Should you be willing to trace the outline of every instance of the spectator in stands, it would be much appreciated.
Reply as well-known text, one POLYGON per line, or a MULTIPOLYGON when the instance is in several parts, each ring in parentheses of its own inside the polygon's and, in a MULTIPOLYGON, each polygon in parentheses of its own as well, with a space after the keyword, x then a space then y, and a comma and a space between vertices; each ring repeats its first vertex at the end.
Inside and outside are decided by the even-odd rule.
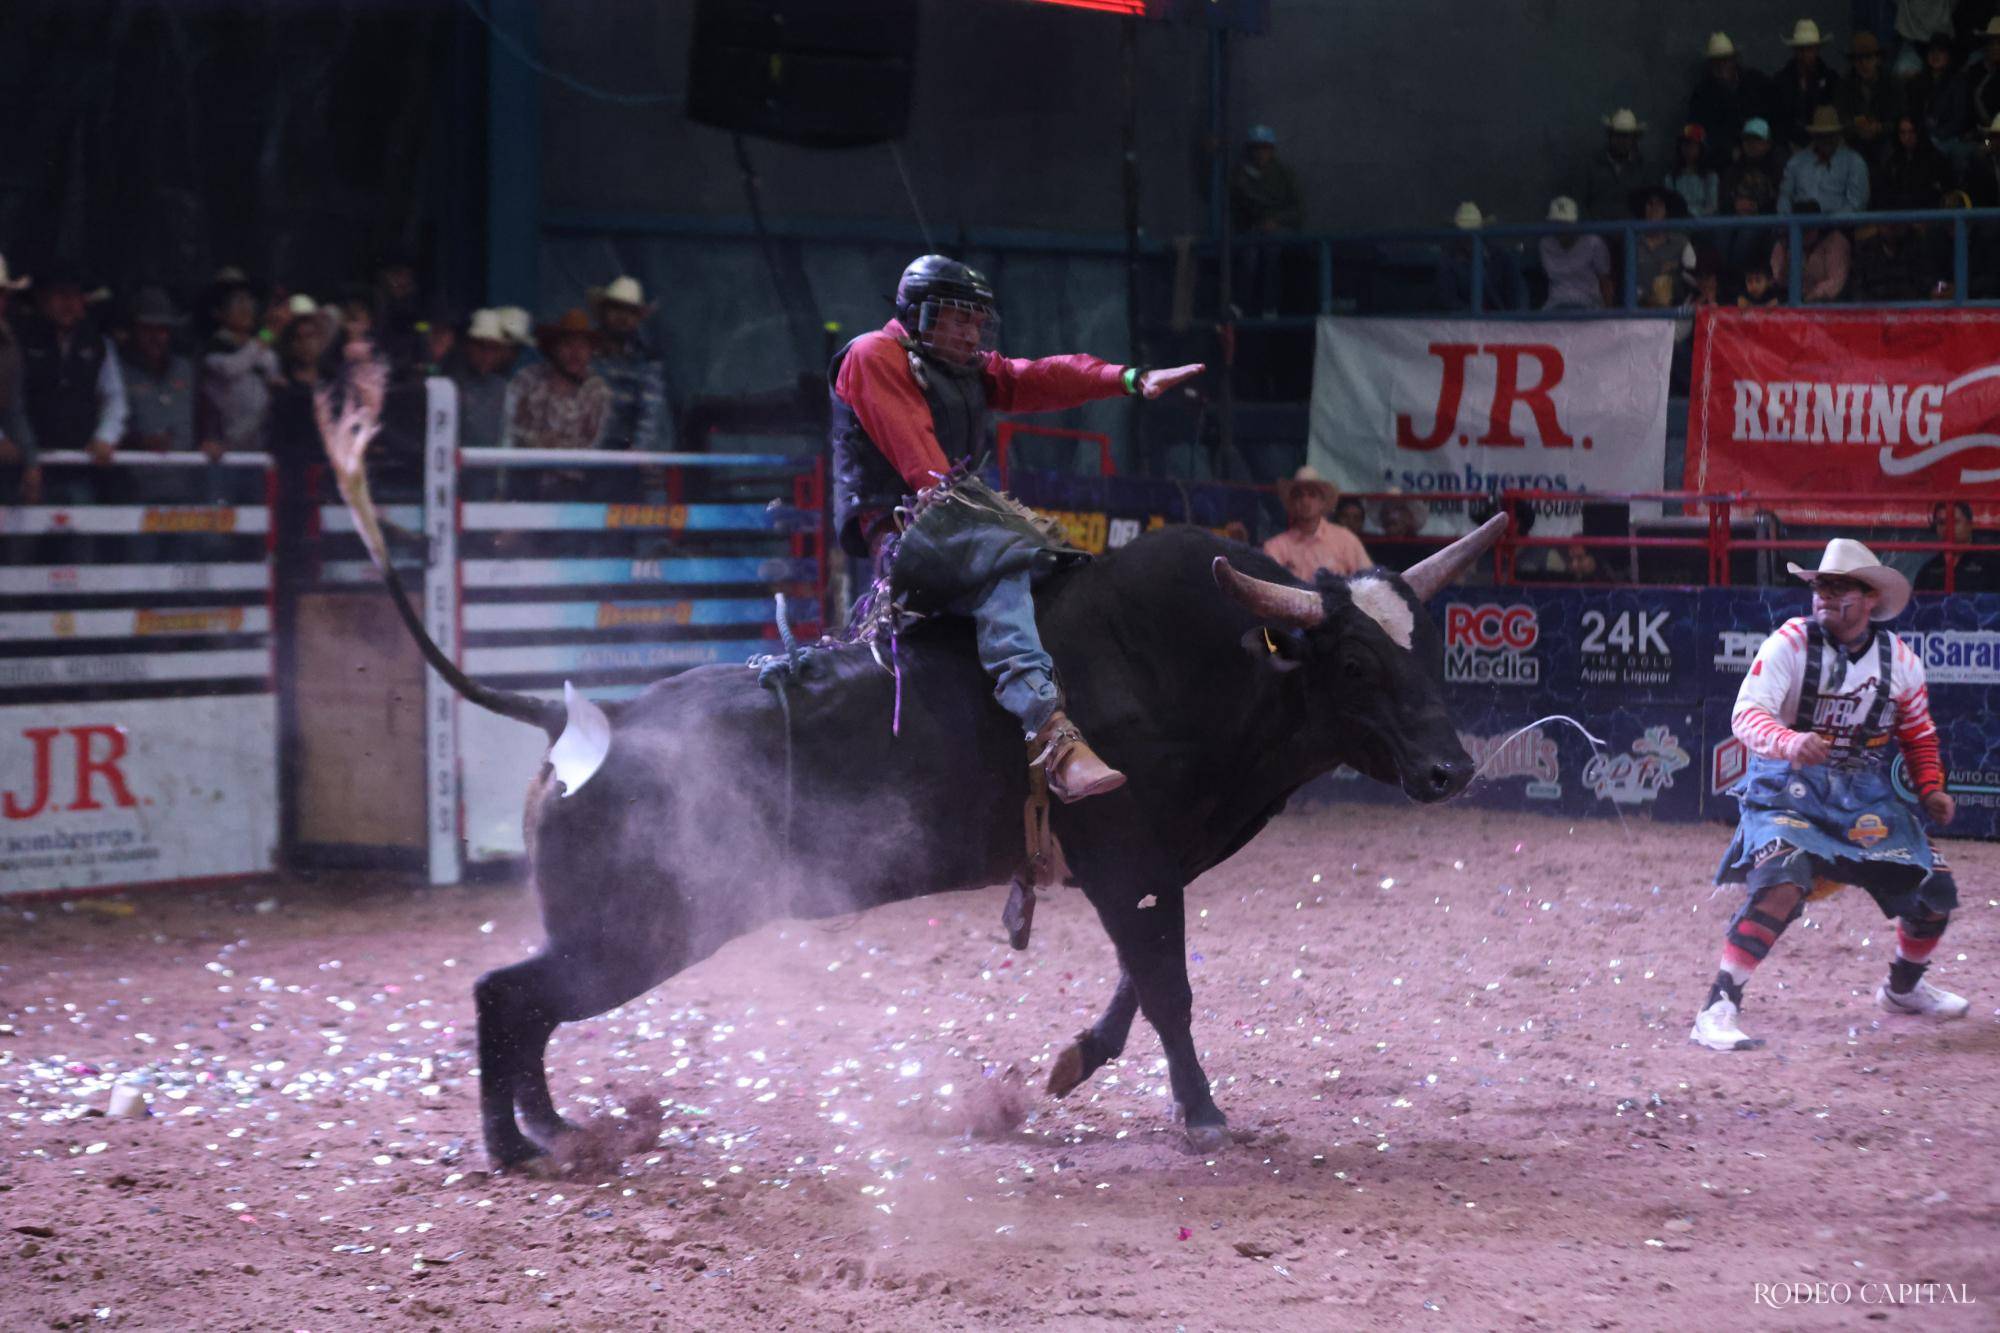
POLYGON ((1892 140, 1893 128, 1906 110, 1902 86, 1885 73, 1881 44, 1873 32, 1855 32, 1849 43, 1850 70, 1837 84, 1831 101, 1847 129, 1848 144, 1873 166, 1892 140))
POLYGON ((390 247, 377 261, 371 285, 352 291, 349 302, 366 306, 370 315, 371 341, 379 353, 386 356, 393 374, 408 377, 424 364, 426 347, 415 260, 413 254, 401 247, 390 247))
MULTIPOLYGON (((1981 150, 1968 165, 1964 195, 1970 208, 2000 208, 2000 114, 1985 126, 1981 150)), ((1969 239, 1971 296, 1984 298, 2000 296, 2000 229, 1989 223, 1973 226, 1969 239)))
POLYGON ((1940 275, 1934 272, 1927 252, 1909 223, 1882 223, 1857 229, 1854 245, 1851 299, 1867 302, 1901 302, 1928 299, 1940 275))
POLYGON ((1934 146, 1948 155, 1964 156, 1965 135, 1970 123, 1967 83, 1959 77, 1953 40, 1947 30, 1930 35, 1923 48, 1923 65, 1905 84, 1906 111, 1922 128, 1934 146))
POLYGON ((513 368, 518 369, 539 359, 539 352, 535 346, 532 317, 526 309, 518 306, 496 307, 495 312, 501 331, 516 350, 513 368))
MULTIPOLYGON (((1230 180, 1232 226, 1239 236, 1252 236, 1296 233, 1303 227, 1303 196, 1293 170, 1276 156, 1276 133, 1269 125, 1253 125, 1247 134, 1243 157, 1230 180)), ((1281 254, 1274 246, 1243 246, 1232 257, 1232 266, 1240 269, 1240 279, 1232 282, 1238 307, 1256 309, 1267 317, 1277 314, 1280 291, 1281 254)))
POLYGON ((599 447, 610 414, 611 392, 605 380, 591 371, 594 331, 587 313, 573 308, 553 323, 537 328, 537 340, 545 361, 519 370, 509 384, 503 412, 502 447, 584 450, 599 447))
POLYGON ((1965 73, 1969 114, 1973 124, 1982 127, 1989 126, 2000 117, 2000 14, 1995 14, 1978 34, 1983 42, 1983 55, 1965 73))
POLYGON ((1374 563, 1358 536, 1343 525, 1328 521, 1326 515, 1338 498, 1338 490, 1309 465, 1299 468, 1291 479, 1278 483, 1278 494, 1288 516, 1288 528, 1264 543, 1263 550, 1298 578, 1310 582, 1321 569, 1344 576, 1371 568, 1374 563))
POLYGON ((1743 124, 1736 154, 1719 181, 1722 204, 1735 210, 1733 202, 1738 195, 1747 193, 1756 201, 1752 212, 1767 213, 1774 210, 1785 164, 1785 153, 1772 144, 1769 123, 1761 117, 1753 117, 1743 124))
POLYGON ((1822 105, 1805 125, 1811 136, 1811 152, 1795 153, 1786 165, 1779 193, 1778 206, 1781 213, 1797 212, 1799 204, 1808 200, 1815 202, 1820 212, 1832 214, 1857 213, 1867 207, 1869 196, 1869 170, 1862 158, 1842 142, 1842 126, 1838 113, 1829 105, 1822 105))
MULTIPOLYGON (((1680 305, 1683 299, 1682 272, 1693 264, 1693 253, 1686 233, 1671 228, 1641 232, 1637 239, 1634 258, 1638 304, 1643 307, 1662 308, 1680 305)), ((1633 193, 1632 214, 1647 222, 1663 222, 1685 209, 1679 196, 1664 187, 1650 186, 1633 193)))
POLYGON ((459 395, 459 435, 461 447, 472 448, 498 447, 502 439, 505 402, 517 346, 502 327, 498 312, 491 309, 475 310, 468 328, 461 362, 453 376, 459 395))
POLYGON ((276 462, 284 480, 295 485, 305 467, 321 461, 322 448, 314 412, 314 394, 338 363, 326 356, 332 332, 336 327, 334 312, 311 305, 310 299, 294 296, 287 307, 289 316, 277 341, 275 356, 279 369, 262 422, 261 445, 276 462))
POLYGON ((658 351, 641 336, 641 326, 657 307, 646 302, 639 282, 628 276, 620 276, 607 286, 590 290, 597 318, 598 334, 593 370, 608 384, 612 397, 610 417, 600 448, 657 451, 668 449, 664 367, 658 351))
POLYGON ((1610 221, 1624 218, 1631 191, 1645 182, 1648 174, 1637 142, 1646 125, 1628 108, 1619 108, 1603 120, 1606 131, 1606 148, 1589 165, 1586 172, 1583 202, 1585 212, 1593 221, 1610 221))
MULTIPOLYGON (((39 316, 20 331, 25 408, 41 452, 87 450, 96 464, 109 464, 125 431, 128 409, 122 375, 112 348, 89 314, 90 301, 79 273, 59 265, 45 272, 35 289, 39 316)), ((91 480, 67 488, 77 493, 56 498, 60 504, 96 500, 98 488, 91 480)))
POLYGON ((1611 267, 1608 248, 1600 234, 1578 232, 1579 210, 1575 199, 1560 195, 1551 201, 1547 220, 1562 225, 1563 231, 1539 238, 1540 261, 1549 285, 1544 309, 1598 309, 1610 305, 1612 297, 1611 267))
MULTIPOLYGON (((131 335, 121 357, 129 408, 127 428, 120 447, 126 452, 191 454, 195 448, 195 404, 198 386, 190 361, 175 351, 175 339, 184 321, 163 289, 151 287, 140 290, 130 314, 131 335)), ((195 468, 138 467, 131 470, 126 492, 140 503, 190 503, 223 498, 214 478, 195 468)), ((211 460, 220 456, 217 449, 210 454, 211 460)))
POLYGON ((1707 68, 1690 97, 1687 120, 1703 128, 1711 166, 1720 167, 1728 162, 1736 137, 1746 121, 1761 114, 1768 94, 1762 75, 1742 69, 1734 43, 1726 33, 1717 31, 1709 36, 1706 49, 1707 68))
POLYGON ((1815 132, 1810 127, 1810 120, 1817 108, 1832 101, 1836 79, 1834 73, 1822 60, 1823 35, 1812 19, 1800 19, 1785 44, 1793 50, 1791 59, 1773 75, 1769 104, 1772 122, 1783 143, 1794 149, 1803 147, 1815 132))
POLYGON ((432 304, 422 320, 414 326, 422 341, 423 359, 419 378, 449 377, 459 361, 458 355, 460 315, 457 311, 441 300, 432 304))
POLYGON ((1559 552, 1551 551, 1547 566, 1548 575, 1559 581, 1577 583, 1595 583, 1615 580, 1615 575, 1599 557, 1597 549, 1578 542, 1571 542, 1559 552))
POLYGON ((0 255, 0 504, 34 504, 39 502, 42 484, 35 437, 24 410, 22 392, 22 359, 20 345, 8 319, 7 309, 11 296, 32 286, 31 277, 11 277, 4 255, 0 255))
MULTIPOLYGON (((1733 273, 1739 274, 1753 267, 1762 267, 1768 271, 1769 254, 1774 232, 1768 228, 1746 226, 1712 233, 1724 266, 1733 273)), ((1746 186, 1730 199, 1732 215, 1739 217, 1753 217, 1762 214, 1752 187, 1746 186)))
POLYGON ((1717 173, 1707 167, 1707 133, 1701 124, 1691 123, 1684 126, 1675 146, 1676 166, 1665 178, 1665 186, 1680 195, 1691 217, 1712 217, 1718 210, 1719 182, 1717 173))
POLYGON ((1782 304, 1783 295, 1775 284, 1768 262, 1760 260, 1742 270, 1739 278, 1740 288, 1735 304, 1740 308, 1752 308, 1773 307, 1782 304))
MULTIPOLYGON (((1846 235, 1837 228, 1813 228, 1802 232, 1801 240, 1805 255, 1802 276, 1802 296, 1807 303, 1839 301, 1846 291, 1852 263, 1852 246, 1846 235)), ((1782 288, 1787 282, 1787 242, 1781 239, 1774 245, 1771 263, 1773 278, 1782 288)), ((1821 210, 1816 202, 1808 200, 1799 204, 1795 211, 1800 214, 1818 214, 1821 210)))
MULTIPOLYGON (((1941 34, 1949 45, 1954 0, 1897 0, 1893 26, 1897 47, 1896 57, 1890 71, 1893 78, 1904 80, 1907 94, 1909 81, 1924 69, 1927 42, 1941 34)), ((1914 115, 1918 109, 1911 103, 1907 108, 1914 115)))
POLYGON ((1513 249, 1503 244, 1485 242, 1476 234, 1490 221, 1474 202, 1461 202, 1454 214, 1454 224, 1467 238, 1461 241, 1444 243, 1440 248, 1435 270, 1436 293, 1442 309, 1456 311, 1472 309, 1472 246, 1483 245, 1482 309, 1489 310, 1523 310, 1529 305, 1525 280, 1513 249))
POLYGON ((258 305, 246 279, 239 270, 227 269, 218 274, 210 309, 216 325, 203 355, 197 424, 204 451, 254 451, 262 448, 272 387, 279 375, 279 362, 270 345, 258 337, 258 305))
POLYGON ((1951 166, 1912 116, 1905 115, 1897 120, 1894 140, 1883 155, 1871 186, 1872 201, 1875 208, 1886 211, 1936 209, 1951 186, 1951 166))
MULTIPOLYGON (((1985 592, 2000 589, 2000 563, 1993 552, 1967 552, 1957 554, 1954 587, 1959 592, 1985 592)), ((1971 544, 1980 540, 1975 534, 1972 508, 1964 502, 1940 502, 1932 509, 1931 532, 1937 541, 1948 544, 1971 544)), ((1945 552, 1897 553, 1917 556, 1922 560, 1911 579, 1919 591, 1944 591, 1947 560, 1945 552)))
POLYGON ((1352 496, 1342 496, 1333 504, 1332 521, 1337 525, 1345 528, 1359 537, 1366 526, 1366 511, 1362 501, 1352 496))

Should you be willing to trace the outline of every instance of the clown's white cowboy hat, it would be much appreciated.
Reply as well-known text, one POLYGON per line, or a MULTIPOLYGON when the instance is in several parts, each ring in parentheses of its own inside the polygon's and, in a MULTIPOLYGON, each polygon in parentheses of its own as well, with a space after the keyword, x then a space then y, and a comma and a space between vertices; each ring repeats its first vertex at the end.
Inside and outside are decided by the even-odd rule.
POLYGON ((1783 44, 1790 47, 1811 47, 1824 45, 1825 37, 1813 19, 1801 19, 1796 22, 1792 35, 1784 40, 1783 44))
POLYGON ((1634 112, 1629 108, 1619 108, 1611 114, 1602 118, 1603 125, 1611 132, 1636 134, 1642 132, 1646 127, 1645 122, 1639 120, 1634 112))
POLYGON ((1809 569, 1787 562, 1788 572, 1809 583, 1819 576, 1839 576, 1864 583, 1881 595, 1871 619, 1879 622, 1894 619, 1907 605, 1911 595, 1911 586, 1906 576, 1883 564, 1863 543, 1847 538, 1835 538, 1828 543, 1818 567, 1809 569))
POLYGON ((1339 497, 1338 488, 1331 482, 1327 480, 1310 464, 1299 467, 1291 478, 1279 480, 1277 490, 1281 503, 1289 504, 1290 498, 1295 492, 1305 489, 1316 489, 1330 507, 1339 497))
POLYGON ((593 304, 619 304, 647 310, 654 308, 646 302, 641 285, 636 279, 622 274, 606 286, 589 288, 588 295, 593 304))
POLYGON ((1736 49, 1732 40, 1725 32, 1716 31, 1709 36, 1706 48, 1706 59, 1720 59, 1736 56, 1736 49))
POLYGON ((11 292, 17 292, 29 288, 32 284, 32 278, 26 275, 16 278, 11 278, 4 255, 0 255, 0 291, 11 292))

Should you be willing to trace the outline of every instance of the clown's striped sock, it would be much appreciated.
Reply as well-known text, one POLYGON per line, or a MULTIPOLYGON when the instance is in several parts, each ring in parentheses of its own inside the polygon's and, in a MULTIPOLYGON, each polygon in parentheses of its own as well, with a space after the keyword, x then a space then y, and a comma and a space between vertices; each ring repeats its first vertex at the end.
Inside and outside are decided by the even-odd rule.
POLYGON ((1889 989, 1898 994, 1906 994, 1914 988, 1927 969, 1930 956, 1937 946, 1949 920, 1949 913, 1932 917, 1902 918, 1898 921, 1896 955, 1889 968, 1889 989))

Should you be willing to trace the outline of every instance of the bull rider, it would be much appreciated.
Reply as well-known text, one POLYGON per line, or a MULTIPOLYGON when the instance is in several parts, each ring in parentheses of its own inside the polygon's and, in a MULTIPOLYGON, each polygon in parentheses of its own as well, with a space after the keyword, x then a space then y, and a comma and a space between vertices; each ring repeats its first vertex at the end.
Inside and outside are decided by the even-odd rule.
POLYGON ((1952 873, 1890 781, 1891 738, 1897 743, 1923 811, 1941 827, 1954 819, 1920 659, 1882 624, 1902 612, 1912 594, 1908 580, 1854 540, 1831 540, 1816 568, 1786 567, 1811 586, 1811 616, 1790 618, 1762 644, 1733 705, 1732 730, 1751 753, 1746 776, 1731 790, 1740 802, 1739 826, 1717 872, 1717 883, 1743 885, 1745 899, 1729 924, 1717 975, 1690 1032, 1691 1041, 1713 1050, 1740 1050, 1762 1045, 1738 1027, 1744 986, 1786 927, 1803 914, 1806 902, 1854 884, 1868 892, 1885 916, 1897 921, 1895 953, 1875 1001, 1886 1012, 1956 1020, 1967 1013, 1969 1001, 1923 978, 1959 898, 1952 873))
POLYGON ((1033 579, 1076 555, 1023 508, 972 475, 984 450, 990 412, 1047 412, 1123 395, 1153 398, 1202 372, 1201 364, 1154 370, 1113 365, 1083 353, 1029 360, 1004 358, 996 350, 1000 322, 994 290, 982 273, 942 255, 925 255, 907 265, 896 288, 894 319, 855 339, 835 354, 829 371, 834 522, 842 546, 852 557, 869 557, 893 593, 913 606, 972 617, 979 660, 996 682, 995 697, 1023 726, 1031 763, 1043 766, 1050 792, 1066 803, 1113 790, 1126 779, 1094 752, 1065 713, 1052 662, 1040 639, 1032 596, 1033 579))

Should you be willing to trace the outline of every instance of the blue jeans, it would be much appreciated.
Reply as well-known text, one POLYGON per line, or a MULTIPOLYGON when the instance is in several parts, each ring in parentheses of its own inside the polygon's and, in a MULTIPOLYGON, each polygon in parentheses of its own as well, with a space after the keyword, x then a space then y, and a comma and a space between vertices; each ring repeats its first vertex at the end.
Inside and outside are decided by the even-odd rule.
POLYGON ((979 661, 996 682, 995 697, 1002 706, 1022 723, 1027 738, 1038 734, 1061 703, 1053 678, 1054 666, 1041 641, 1037 626, 1029 572, 1024 570, 997 580, 976 593, 951 604, 950 612, 973 618, 979 661))

